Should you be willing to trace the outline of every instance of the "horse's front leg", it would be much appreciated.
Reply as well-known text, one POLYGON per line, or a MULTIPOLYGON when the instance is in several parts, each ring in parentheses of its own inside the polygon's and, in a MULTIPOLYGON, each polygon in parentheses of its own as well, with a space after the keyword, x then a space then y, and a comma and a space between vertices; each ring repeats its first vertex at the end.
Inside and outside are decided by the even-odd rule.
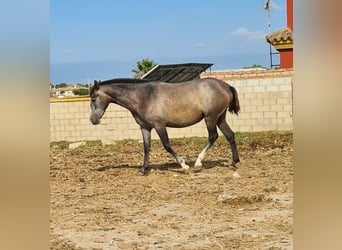
POLYGON ((151 138, 151 129, 141 128, 143 138, 144 152, 144 161, 143 165, 139 170, 139 174, 143 175, 147 173, 149 170, 149 157, 151 138))
POLYGON ((189 168, 189 166, 185 164, 185 160, 178 155, 172 148, 169 142, 169 139, 167 131, 165 126, 158 126, 160 127, 155 127, 156 131, 158 134, 161 140, 163 145, 167 152, 168 152, 176 159, 177 163, 181 166, 183 170, 188 170, 189 168))

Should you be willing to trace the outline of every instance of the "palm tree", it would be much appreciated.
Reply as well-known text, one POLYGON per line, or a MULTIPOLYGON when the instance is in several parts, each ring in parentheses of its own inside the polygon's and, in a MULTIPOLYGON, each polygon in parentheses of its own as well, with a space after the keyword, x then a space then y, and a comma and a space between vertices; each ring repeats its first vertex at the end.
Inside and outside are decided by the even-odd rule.
POLYGON ((148 60, 150 59, 146 58, 139 61, 137 63, 137 69, 133 69, 132 72, 134 73, 134 77, 138 79, 140 78, 150 70, 157 65, 153 60, 148 60))

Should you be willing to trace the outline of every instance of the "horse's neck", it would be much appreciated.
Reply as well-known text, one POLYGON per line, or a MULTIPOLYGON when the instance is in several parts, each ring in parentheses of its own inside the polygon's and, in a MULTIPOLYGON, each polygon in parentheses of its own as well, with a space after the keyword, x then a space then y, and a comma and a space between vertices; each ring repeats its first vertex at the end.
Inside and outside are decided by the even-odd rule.
POLYGON ((106 91, 111 98, 112 98, 113 102, 118 104, 130 110, 134 109, 134 108, 136 104, 136 87, 133 85, 125 85, 123 84, 121 85, 117 85, 108 86, 107 90, 106 91))

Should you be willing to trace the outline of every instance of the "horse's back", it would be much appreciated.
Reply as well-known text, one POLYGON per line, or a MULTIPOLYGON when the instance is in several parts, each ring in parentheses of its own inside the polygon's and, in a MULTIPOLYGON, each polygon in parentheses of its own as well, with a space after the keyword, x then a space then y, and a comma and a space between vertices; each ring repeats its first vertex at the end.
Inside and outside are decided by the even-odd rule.
MULTIPOLYGON (((232 100, 233 94, 231 90, 231 86, 224 81, 213 78, 206 78, 202 79, 197 79, 189 81, 177 83, 157 82, 152 82, 146 85, 144 83, 146 89, 153 89, 153 98, 152 102, 155 102, 159 104, 166 103, 166 105, 182 106, 185 108, 192 106, 204 107, 210 105, 214 105, 223 102, 227 105, 232 100)), ((150 94, 152 91, 149 90, 150 94)))
MULTIPOLYGON (((232 94, 229 91, 229 85, 222 81, 212 78, 206 79, 198 79, 190 81, 178 83, 152 82, 150 86, 146 85, 146 88, 153 88, 153 95, 150 95, 147 110, 147 116, 154 114, 165 119, 167 126, 178 127, 188 126, 193 124, 208 116, 222 114, 227 109, 232 98, 232 94)), ((147 103, 145 99, 145 106, 147 103)))

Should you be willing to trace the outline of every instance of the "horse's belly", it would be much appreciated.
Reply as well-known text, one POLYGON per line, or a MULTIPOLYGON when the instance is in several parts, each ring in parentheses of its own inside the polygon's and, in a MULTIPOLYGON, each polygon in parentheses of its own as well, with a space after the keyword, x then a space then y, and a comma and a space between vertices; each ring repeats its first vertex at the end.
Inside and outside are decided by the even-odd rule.
POLYGON ((190 114, 182 113, 175 113, 171 116, 169 116, 166 122, 166 126, 168 127, 172 127, 177 128, 185 127, 193 125, 197 123, 203 119, 203 115, 200 113, 194 113, 190 114))

